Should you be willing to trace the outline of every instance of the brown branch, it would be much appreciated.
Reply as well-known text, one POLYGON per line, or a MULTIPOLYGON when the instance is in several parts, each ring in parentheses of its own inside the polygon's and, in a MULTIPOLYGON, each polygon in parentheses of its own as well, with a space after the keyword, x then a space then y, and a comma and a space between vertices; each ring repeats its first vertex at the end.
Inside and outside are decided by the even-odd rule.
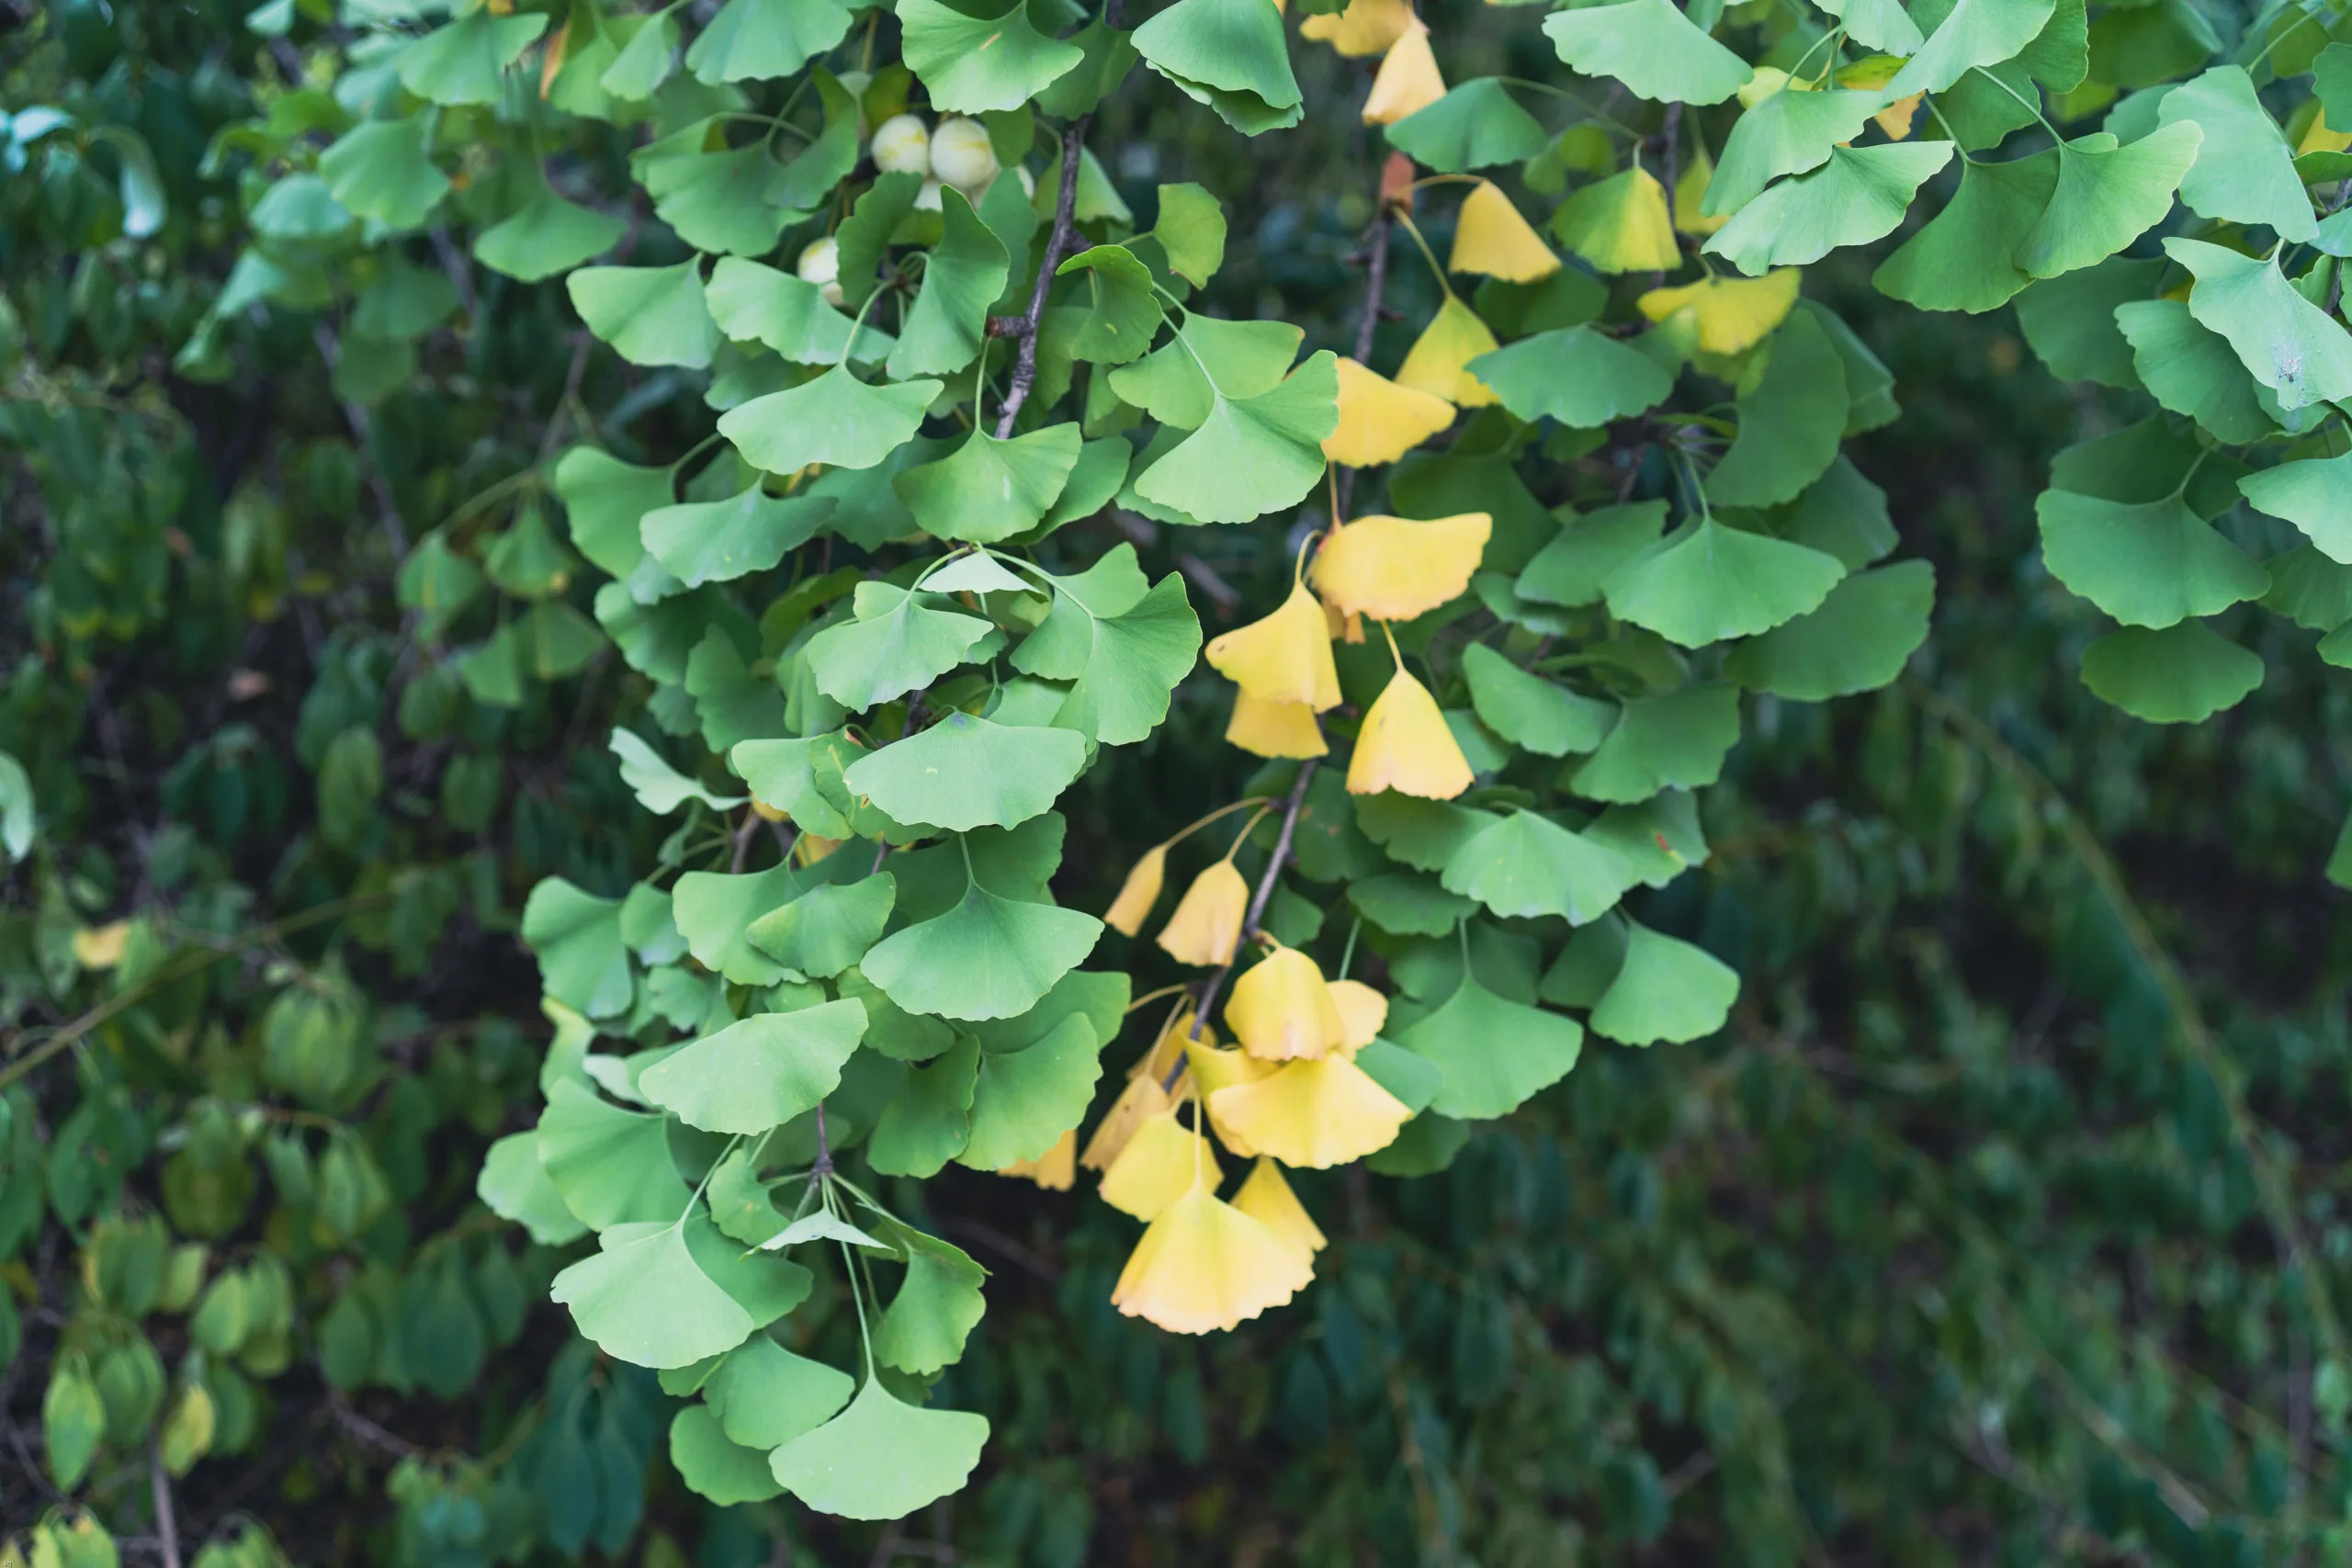
MULTIPOLYGON (((1359 364, 1369 366, 1377 325, 1381 316, 1389 248, 1391 220, 1385 205, 1378 207, 1366 246, 1366 291, 1354 344, 1354 357, 1359 364)), ((1358 470, 1344 465, 1336 478, 1336 506, 1344 514, 1351 503, 1358 470)), ((1344 519, 1336 515, 1331 521, 1335 526, 1344 519)))
POLYGON ((149 1458, 151 1487, 161 1561, 164 1568, 182 1568, 177 1529, 170 1483, 161 1454, 159 1442, 151 1438, 149 1458))
MULTIPOLYGON (((1055 217, 1026 310, 1019 321, 1017 331, 1007 328, 998 335, 1018 336, 1020 346, 995 433, 999 441, 1011 438, 1016 418, 1031 392, 1036 374, 1036 341, 1051 285, 1073 233, 1075 197, 1083 140, 1091 118, 1091 113, 1079 116, 1065 128, 1055 217)), ((990 333, 999 333, 998 321, 990 321, 990 333)))
MULTIPOLYGON (((1285 804, 1283 820, 1269 863, 1250 902, 1233 955, 1213 975, 1200 999, 1187 1037, 1196 1041, 1219 993, 1238 962, 1242 946, 1259 931, 1261 920, 1292 848, 1296 821, 1310 783, 1319 764, 1317 758, 1304 761, 1285 804)), ((1170 1088, 1184 1066, 1181 1060, 1167 1080, 1170 1088)))

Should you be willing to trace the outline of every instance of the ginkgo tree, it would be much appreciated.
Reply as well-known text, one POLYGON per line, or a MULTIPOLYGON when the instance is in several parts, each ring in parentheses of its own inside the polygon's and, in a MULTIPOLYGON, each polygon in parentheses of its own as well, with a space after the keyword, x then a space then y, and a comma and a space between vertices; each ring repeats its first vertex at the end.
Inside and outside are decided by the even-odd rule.
POLYGON ((1749 694, 1819 703, 1889 683, 1927 637, 1936 583, 1842 444, 1895 418, 1892 377, 1803 274, 1839 248, 1880 245, 1876 287, 1921 310, 2015 310, 2032 347, 2059 377, 2145 390, 2147 417, 2064 453, 2038 508, 2048 572, 2118 624, 2082 656, 2090 689, 2146 720, 2199 721, 2244 698, 2263 665, 2210 621, 2257 600, 2352 665, 2352 449, 2336 406, 2352 389, 2336 265, 2352 245, 2352 52, 2303 6, 2270 9, 2224 61, 2193 10, 2049 0, 1849 0, 1840 8, 1637 0, 1439 22, 1392 0, 1284 12, 1266 0, 1175 0, 1133 20, 1117 3, 759 0, 636 12, 491 1, 465 10, 378 4, 347 15, 330 86, 296 85, 242 135, 254 238, 180 365, 209 375, 243 313, 348 299, 336 385, 356 398, 409 372, 418 333, 459 307, 447 270, 560 285, 594 348, 700 397, 710 434, 638 462, 584 437, 519 483, 495 551, 436 530, 410 552, 401 599, 423 617, 496 586, 514 602, 485 639, 437 657, 484 704, 616 651, 644 694, 608 743, 620 776, 668 834, 623 897, 545 880, 522 915, 553 1031, 536 1125, 492 1146, 480 1196, 569 1260, 550 1287, 584 1339, 684 1399, 667 1438, 679 1474, 719 1504, 780 1495, 850 1518, 896 1519, 963 1485, 985 1450, 986 1421, 926 1401, 983 1315, 985 1270, 882 1201, 954 1163, 1067 1189, 1084 1168, 1141 1230, 1112 1300, 1171 1333, 1226 1331, 1307 1289, 1324 1237, 1284 1169, 1430 1170, 1598 1050, 1676 1044, 1722 1028, 1738 988, 1726 964, 1637 918, 1642 897, 1708 863, 1698 803, 1740 739, 1749 694), (1344 177, 1373 204, 1354 342, 1310 348, 1300 327, 1201 309, 1228 241, 1217 191, 1166 183, 1143 225, 1099 161, 1097 115, 1154 79, 1241 136, 1276 139, 1308 115, 1359 115, 1374 152, 1344 177), (1188 681, 1230 703, 1226 739, 1263 766, 1136 867, 1102 914, 1060 902, 1064 799, 1113 749, 1148 745, 1188 681), (1164 529, 1253 529, 1291 562, 1287 593, 1206 640, 1185 584, 1093 524, 1113 513, 1164 529), (1551 80, 1446 77, 1489 34, 1524 27, 1559 62, 1551 80), (1397 363, 1374 362, 1386 276, 1422 267, 1438 301, 1397 363), (819 1290, 851 1299, 860 1349, 842 1366, 804 1355, 792 1314, 819 1290), (2211 526, 2241 502, 2297 525, 2309 543, 2259 563, 2211 526), (1310 104, 1294 51, 1378 62, 1359 98, 1310 104), (591 621, 556 593, 577 553, 600 576, 591 621), (1184 978, 1140 994, 1128 971, 1170 964, 1184 978))

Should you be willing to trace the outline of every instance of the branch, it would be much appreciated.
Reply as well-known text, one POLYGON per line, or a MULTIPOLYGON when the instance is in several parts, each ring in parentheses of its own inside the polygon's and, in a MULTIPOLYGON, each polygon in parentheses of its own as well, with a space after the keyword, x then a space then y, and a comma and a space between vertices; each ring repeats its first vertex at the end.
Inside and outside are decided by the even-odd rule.
MULTIPOLYGON (((405 527, 396 502, 372 446, 372 430, 368 414, 355 400, 342 399, 339 403, 353 434, 368 458, 369 486, 382 513, 383 524, 392 546, 395 566, 408 556, 409 547, 405 527)), ((341 358, 339 344, 322 321, 314 330, 314 342, 332 377, 341 358)))
POLYGON ((989 320, 990 334, 1018 337, 1020 347, 995 434, 999 441, 1011 438, 1016 418, 1030 394, 1035 377, 1038 332, 1056 270, 1069 247, 1074 229, 1075 194, 1083 140, 1091 118, 1091 112, 1076 117, 1065 129, 1055 218, 1024 316, 1001 328, 1001 317, 989 320))
MULTIPOLYGON (((1219 993, 1234 969, 1244 943, 1259 931, 1261 919, 1291 850, 1296 821, 1310 783, 1317 768, 1319 760, 1311 758, 1304 761, 1285 804, 1282 825, 1269 862, 1249 905, 1233 955, 1212 976, 1196 1010, 1188 1037, 1196 1041, 1219 993)), ((1170 1073, 1170 1086, 1182 1070, 1182 1061, 1170 1073)))
MULTIPOLYGON (((1391 225, 1389 213, 1385 202, 1377 208, 1373 228, 1367 241, 1365 296, 1354 344, 1354 358, 1360 364, 1369 366, 1376 328, 1380 319, 1386 274, 1391 225)), ((1343 466, 1336 479, 1336 508, 1343 514, 1351 502, 1357 471, 1353 467, 1343 466)), ((1330 521, 1335 527, 1344 519, 1337 514, 1330 521)), ((1388 183, 1385 175, 1382 181, 1384 190, 1388 183)))
POLYGON ((161 1455, 159 1442, 150 1438, 149 1467, 155 1523, 160 1543, 160 1557, 164 1568, 181 1568, 176 1522, 169 1480, 161 1455))

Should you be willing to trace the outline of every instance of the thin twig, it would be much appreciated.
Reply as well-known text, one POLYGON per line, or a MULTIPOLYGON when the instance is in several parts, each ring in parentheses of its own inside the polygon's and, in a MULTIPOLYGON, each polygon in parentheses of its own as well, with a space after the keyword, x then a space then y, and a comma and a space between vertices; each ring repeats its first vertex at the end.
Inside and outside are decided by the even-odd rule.
MULTIPOLYGON (((355 400, 338 399, 346 422, 368 460, 369 486, 382 514, 383 525, 391 544, 395 562, 404 560, 409 553, 409 542, 401 514, 381 467, 380 455, 373 450, 371 421, 367 412, 355 400)), ((323 321, 314 329, 314 343, 328 369, 331 380, 340 360, 340 345, 323 321)))
MULTIPOLYGON (((1318 766, 1317 758, 1304 761, 1285 804, 1281 828, 1265 870, 1249 905, 1233 955, 1211 977, 1194 1014, 1188 1038, 1197 1040, 1221 989, 1231 974, 1243 947, 1259 930, 1261 920, 1291 850, 1296 821, 1310 783, 1318 766)), ((1183 1066, 1181 1061, 1169 1078, 1170 1086, 1183 1066)))
MULTIPOLYGON (((1354 344, 1354 357, 1360 365, 1369 366, 1376 330, 1381 315, 1387 265, 1391 224, 1387 208, 1379 205, 1366 244, 1366 275, 1365 294, 1354 344)), ((1343 466, 1336 479, 1336 506, 1343 514, 1351 503, 1357 471, 1352 466, 1343 466)), ((1330 519, 1335 526, 1344 520, 1340 515, 1330 519)))
POLYGON ((169 1479, 161 1454, 159 1441, 151 1437, 149 1458, 151 1487, 161 1560, 164 1568, 181 1568, 176 1521, 169 1479))
POLYGON ((1016 329, 1006 333, 1019 337, 1020 345, 996 429, 996 439, 1010 439, 1015 421, 1034 385, 1036 370, 1036 345, 1042 319, 1056 271, 1069 243, 1074 227, 1075 195, 1084 136, 1091 119, 1091 113, 1079 116, 1065 128, 1055 218, 1027 308, 1016 329))

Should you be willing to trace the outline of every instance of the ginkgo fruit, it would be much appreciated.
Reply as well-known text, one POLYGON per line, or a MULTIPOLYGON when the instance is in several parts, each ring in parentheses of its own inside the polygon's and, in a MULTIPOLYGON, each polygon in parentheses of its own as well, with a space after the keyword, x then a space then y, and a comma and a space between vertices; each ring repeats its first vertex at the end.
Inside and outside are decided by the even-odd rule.
POLYGON ((1338 359, 1338 425, 1321 445, 1326 457, 1337 463, 1359 468, 1393 462, 1425 440, 1446 430, 1455 419, 1455 407, 1444 397, 1392 381, 1349 357, 1338 359))
POLYGON ((1646 291, 1636 302, 1643 314, 1654 321, 1662 321, 1688 308, 1697 320, 1699 347, 1709 354, 1730 355, 1743 352, 1770 335, 1787 317, 1796 302, 1802 275, 1798 268, 1776 268, 1757 278, 1710 276, 1691 284, 1646 291))
POLYGON ((1327 1238, 1295 1194, 1275 1160, 1261 1156, 1231 1201, 1237 1210, 1265 1224, 1301 1258, 1309 1260, 1327 1245, 1327 1238))
POLYGON ((1207 662, 1250 694, 1269 702, 1306 703, 1320 713, 1337 705, 1340 698, 1336 667, 1321 605, 1303 583, 1296 583, 1283 604, 1267 617, 1213 638, 1204 650, 1207 662))
POLYGON ((1451 799, 1470 787, 1475 775, 1430 691, 1398 663, 1390 681, 1363 719, 1347 774, 1346 788, 1353 794, 1375 794, 1386 790, 1424 798, 1451 799))
POLYGON ((1388 998, 1368 984, 1351 978, 1328 981, 1329 991, 1341 1016, 1344 1035, 1343 1047, 1351 1055, 1376 1038, 1387 1017, 1388 998))
POLYGON ((1491 516, 1485 513, 1474 513, 1421 522, 1378 514, 1363 517, 1331 531, 1309 569, 1309 579, 1326 601, 1346 613, 1395 621, 1411 620, 1465 592, 1491 534, 1491 516))
POLYGON ((1102 918, 1106 925, 1130 938, 1138 934, 1143 923, 1163 890, 1168 845, 1163 843, 1148 850, 1130 870, 1111 907, 1106 910, 1102 918))
POLYGON ((1386 51, 1374 81, 1362 114, 1363 124, 1392 124, 1444 97, 1446 89, 1429 41, 1429 28, 1415 17, 1386 51))
POLYGON ((1307 39, 1328 43, 1340 55, 1358 59, 1383 54, 1407 32, 1415 19, 1408 0, 1351 0, 1341 11, 1305 17, 1300 25, 1301 35, 1307 39))
POLYGON ((1222 1179, 1215 1155, 1201 1134, 1184 1125, 1180 1111, 1171 1108, 1142 1121, 1104 1172, 1100 1188, 1101 1196, 1113 1206, 1148 1223, 1159 1215, 1195 1182, 1204 1180, 1213 1188, 1222 1179))
POLYGON ((1235 980, 1225 1011, 1225 1021, 1241 1047, 1251 1055, 1269 1060, 1318 1056, 1345 1043, 1345 1026, 1318 967, 1306 953, 1292 948, 1279 946, 1235 980))
POLYGON ((1301 759, 1328 755, 1329 746, 1309 704, 1268 702, 1252 696, 1245 690, 1237 690, 1234 708, 1224 736, 1227 741, 1250 753, 1265 758, 1301 759))
POLYGON ((1153 1220, 1117 1280, 1111 1301, 1123 1314, 1143 1318, 1170 1332, 1193 1334, 1228 1330, 1272 1307, 1283 1304, 1313 1280, 1312 1262, 1267 1224, 1217 1199, 1205 1183, 1197 1183, 1153 1220))
POLYGON ((1450 293, 1415 343, 1395 379, 1398 385, 1425 392, 1463 407, 1485 407, 1498 402, 1498 395, 1467 370, 1468 362, 1500 346, 1492 332, 1467 304, 1450 293))
POLYGON ((1597 270, 1606 273, 1671 270, 1680 265, 1680 254, 1664 188, 1655 177, 1638 164, 1582 188, 1562 204, 1552 220, 1555 234, 1597 270))
POLYGON ((1335 1053, 1317 1059, 1289 1062, 1263 1078, 1218 1089, 1211 1100, 1219 1126, 1231 1126, 1258 1155, 1269 1155, 1294 1168, 1323 1168, 1358 1159, 1388 1146, 1413 1112, 1348 1056, 1335 1053))
POLYGON ((867 151, 876 168, 885 173, 904 172, 930 175, 930 131, 921 117, 911 113, 899 113, 883 121, 875 130, 867 151))
POLYGON ((1053 1146, 1036 1158, 1000 1168, 998 1174, 1008 1177, 1026 1178, 1044 1190, 1064 1191, 1070 1190, 1075 1182, 1076 1158, 1076 1132, 1074 1128, 1065 1132, 1053 1146))
POLYGON ((1532 282, 1559 270, 1561 261, 1499 188, 1488 180, 1476 183, 1458 213, 1453 245, 1448 261, 1448 271, 1487 275, 1510 282, 1532 282))
POLYGON ((838 307, 844 303, 845 296, 838 280, 839 267, 838 243, 832 236, 828 235, 812 242, 801 251, 796 264, 796 274, 802 281, 816 285, 826 302, 838 307))
POLYGON ((992 181, 1001 168, 987 127, 978 120, 963 115, 943 118, 931 135, 928 172, 940 182, 975 195, 992 181))
POLYGON ((1227 857, 1212 863, 1194 878, 1157 939, 1158 945, 1180 962, 1205 967, 1224 964, 1230 960, 1240 936, 1250 895, 1248 885, 1227 857))

